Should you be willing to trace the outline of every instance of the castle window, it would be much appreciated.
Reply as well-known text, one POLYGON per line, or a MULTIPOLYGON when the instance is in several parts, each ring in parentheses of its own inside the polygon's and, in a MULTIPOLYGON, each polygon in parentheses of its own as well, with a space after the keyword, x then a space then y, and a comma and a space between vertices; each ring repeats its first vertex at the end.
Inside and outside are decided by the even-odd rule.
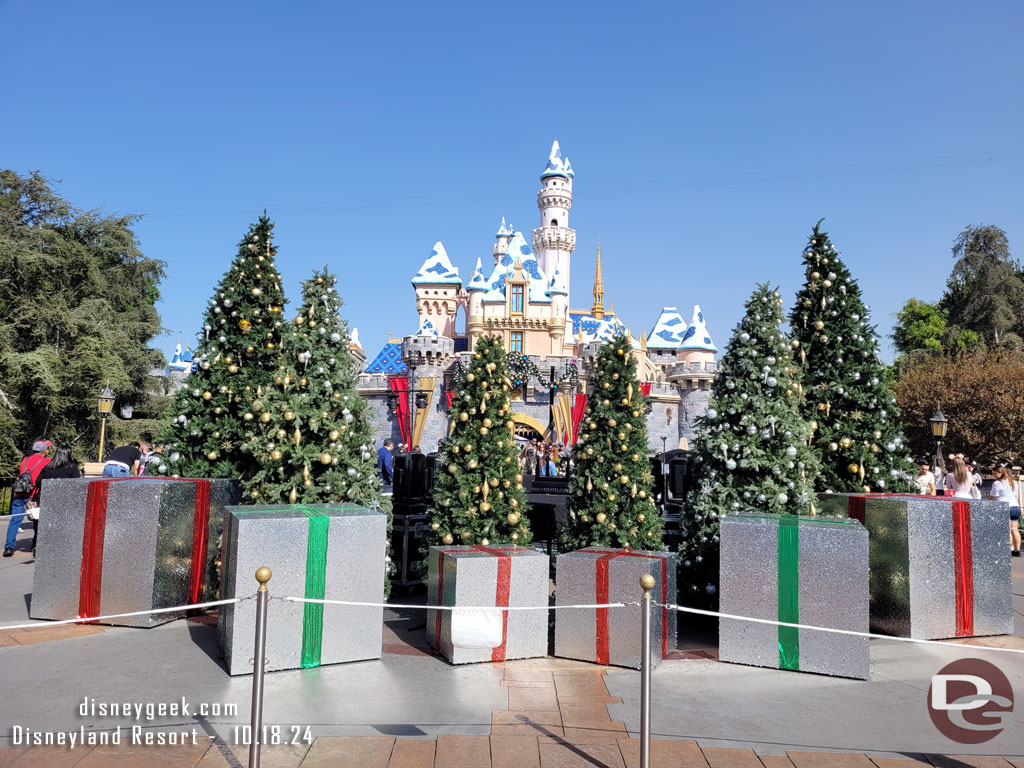
POLYGON ((510 345, 510 352, 521 354, 523 353, 523 332, 511 332, 510 345))
POLYGON ((551 222, 551 227, 556 227, 558 226, 558 222, 557 219, 552 219, 551 222))
POLYGON ((516 313, 523 313, 524 309, 525 289, 525 285, 521 284, 515 284, 511 286, 511 312, 516 313))

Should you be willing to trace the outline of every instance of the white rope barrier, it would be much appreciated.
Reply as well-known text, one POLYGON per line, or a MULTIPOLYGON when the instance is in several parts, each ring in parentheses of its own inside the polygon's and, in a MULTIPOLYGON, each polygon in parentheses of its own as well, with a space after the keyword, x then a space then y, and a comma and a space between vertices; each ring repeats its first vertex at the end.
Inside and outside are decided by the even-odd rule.
POLYGON ((234 598, 194 604, 140 611, 54 621, 44 620, 26 624, 4 626, 0 626, 0 632, 17 629, 44 628, 69 624, 77 624, 102 621, 114 618, 128 617, 162 613, 189 611, 195 609, 204 609, 224 605, 237 603, 256 598, 251 597, 234 598))
POLYGON ((956 643, 945 640, 928 640, 902 637, 875 633, 838 629, 749 617, 681 606, 673 604, 667 604, 655 603, 659 607, 675 611, 712 617, 736 620, 838 634, 857 636, 901 642, 941 646, 946 648, 965 647, 981 650, 1024 654, 1024 649, 1014 649, 956 643))
POLYGON ((534 606, 445 606, 402 604, 348 601, 305 598, 288 596, 280 599, 293 602, 364 607, 374 607, 400 609, 444 610, 452 611, 459 610, 480 610, 484 609, 506 611, 525 611, 575 609, 592 609, 617 608, 640 605, 636 602, 622 603, 534 606))

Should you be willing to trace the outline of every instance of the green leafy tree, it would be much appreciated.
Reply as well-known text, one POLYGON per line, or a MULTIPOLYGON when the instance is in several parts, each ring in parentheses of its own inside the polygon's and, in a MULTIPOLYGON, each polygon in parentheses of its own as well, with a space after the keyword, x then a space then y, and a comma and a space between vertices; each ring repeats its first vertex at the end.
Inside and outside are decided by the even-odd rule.
POLYGON ((759 284, 745 305, 745 315, 735 329, 719 365, 706 415, 698 420, 695 452, 696 489, 682 521, 683 540, 680 549, 680 599, 693 604, 717 602, 719 551, 719 517, 732 512, 807 514, 814 509, 813 485, 820 463, 810 446, 812 427, 800 412, 801 381, 799 364, 793 359, 791 343, 782 330, 782 302, 776 289, 759 284))
POLYGON ((959 235, 951 250, 955 263, 940 305, 948 314, 948 331, 947 348, 954 347, 953 343, 962 330, 976 332, 988 346, 1021 347, 1024 331, 1024 280, 1021 276, 1020 266, 1012 259, 1007 236, 999 227, 988 225, 967 226, 959 235))
POLYGON ((509 394, 511 384, 500 339, 484 335, 476 343, 473 356, 467 369, 457 382, 456 394, 451 407, 452 431, 442 450, 442 465, 434 492, 431 525, 427 538, 429 544, 525 545, 532 538, 526 513, 527 501, 518 464, 510 416, 511 406, 509 394))
POLYGON ((815 426, 812 444, 820 460, 817 490, 834 492, 903 491, 914 474, 900 423, 895 397, 886 381, 885 368, 878 356, 878 341, 858 284, 818 221, 803 252, 806 282, 798 293, 790 318, 792 335, 803 370, 804 397, 801 404, 805 419, 815 426))
POLYGON ((244 487, 254 504, 320 504, 346 501, 374 508, 382 507, 381 483, 377 471, 369 404, 357 392, 358 369, 350 353, 347 326, 339 314, 342 301, 336 289, 337 278, 324 268, 302 284, 302 303, 293 322, 283 329, 280 362, 271 382, 258 388, 250 409, 241 414, 250 436, 245 443, 258 467, 244 487))
POLYGON ((144 257, 132 228, 138 216, 106 216, 97 211, 82 211, 53 191, 51 182, 36 172, 24 177, 11 170, 0 170, 0 468, 10 472, 33 438, 45 433, 56 443, 72 444, 79 459, 86 458, 98 434, 95 398, 107 383, 118 399, 107 429, 117 435, 128 431, 123 425, 143 429, 148 425, 122 421, 118 416, 121 406, 132 405, 140 415, 150 409, 151 370, 164 364, 163 354, 148 345, 162 328, 155 306, 164 272, 164 262, 144 257))
POLYGON ((249 479, 256 470, 244 447, 253 434, 251 425, 243 419, 260 386, 270 383, 278 364, 284 295, 274 259, 277 251, 272 242, 273 224, 265 214, 251 226, 239 245, 236 257, 218 285, 207 306, 202 333, 198 334, 197 367, 187 378, 169 412, 170 422, 155 439, 165 445, 166 469, 158 467, 158 471, 168 471, 178 476, 249 479))
POLYGON ((569 517, 560 534, 560 550, 570 551, 590 546, 629 548, 643 550, 660 550, 662 545, 660 516, 653 503, 653 477, 647 455, 646 407, 640 390, 630 338, 619 335, 601 347, 596 360, 591 389, 575 454, 575 465, 569 497, 569 517))

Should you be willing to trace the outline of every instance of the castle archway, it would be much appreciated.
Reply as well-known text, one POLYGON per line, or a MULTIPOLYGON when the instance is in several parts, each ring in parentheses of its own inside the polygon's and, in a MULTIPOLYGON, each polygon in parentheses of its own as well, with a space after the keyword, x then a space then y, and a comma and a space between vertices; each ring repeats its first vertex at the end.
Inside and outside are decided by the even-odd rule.
POLYGON ((542 425, 538 420, 523 413, 516 412, 512 412, 509 417, 514 423, 513 431, 516 436, 530 440, 534 439, 541 440, 545 439, 547 432, 547 428, 542 425))

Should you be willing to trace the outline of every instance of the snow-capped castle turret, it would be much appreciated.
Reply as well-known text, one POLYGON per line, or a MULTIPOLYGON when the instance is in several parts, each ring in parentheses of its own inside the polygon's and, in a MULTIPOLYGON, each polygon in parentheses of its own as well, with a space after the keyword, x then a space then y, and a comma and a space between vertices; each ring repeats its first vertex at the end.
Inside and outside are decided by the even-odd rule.
POLYGON ((542 188, 538 194, 537 204, 540 214, 540 226, 533 230, 533 249, 537 255, 541 270, 547 275, 554 275, 556 270, 562 274, 567 287, 571 285, 570 259, 576 245, 576 232, 569 227, 569 211, 572 205, 572 193, 574 173, 568 158, 562 158, 559 145, 556 139, 553 143, 546 167, 541 176, 542 188))
POLYGON ((496 242, 493 247, 494 263, 497 265, 507 250, 509 241, 514 231, 506 222, 505 217, 502 217, 501 223, 496 234, 496 242))
POLYGON ((444 337, 455 337, 455 320, 462 283, 457 268, 453 266, 442 243, 438 241, 411 282, 416 292, 417 309, 421 326, 428 320, 444 337))

